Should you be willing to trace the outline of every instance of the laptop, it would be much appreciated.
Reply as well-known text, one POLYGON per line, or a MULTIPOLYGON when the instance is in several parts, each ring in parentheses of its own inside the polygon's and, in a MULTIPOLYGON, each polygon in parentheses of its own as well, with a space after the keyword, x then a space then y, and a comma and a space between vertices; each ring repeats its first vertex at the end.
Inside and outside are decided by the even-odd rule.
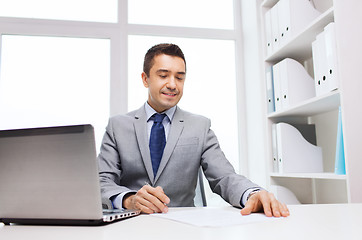
POLYGON ((98 225, 138 215, 141 211, 133 210, 103 209, 102 204, 94 135, 94 128, 90 125, 75 125, 69 126, 8 130, 0 131, 0 222, 7 224, 13 223, 26 224, 86 225, 98 225))

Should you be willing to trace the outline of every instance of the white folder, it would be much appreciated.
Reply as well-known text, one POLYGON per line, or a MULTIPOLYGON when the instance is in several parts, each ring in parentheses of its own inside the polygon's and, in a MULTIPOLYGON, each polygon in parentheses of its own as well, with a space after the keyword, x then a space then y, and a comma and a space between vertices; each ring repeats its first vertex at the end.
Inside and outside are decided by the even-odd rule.
POLYGON ((291 58, 287 58, 278 63, 280 66, 281 90, 282 109, 286 109, 305 100, 309 99, 315 96, 315 91, 314 82, 313 78, 309 75, 303 65, 291 58))
POLYGON ((338 74, 337 53, 337 48, 335 32, 335 25, 333 21, 332 23, 328 24, 324 29, 324 33, 326 60, 326 67, 325 72, 326 70, 326 75, 327 87, 328 91, 332 91, 339 88, 338 74))
POLYGON ((280 42, 279 35, 279 25, 278 12, 278 8, 279 2, 271 8, 271 18, 272 36, 272 46, 273 52, 274 52, 279 49, 279 40, 280 42))
POLYGON ((280 0, 278 6, 278 25, 279 23, 278 29, 279 27, 280 47, 281 47, 287 43, 287 39, 290 34, 290 18, 289 5, 290 5, 288 0, 286 1, 280 0))
POLYGON ((280 111, 282 110, 281 91, 281 79, 280 68, 280 64, 275 64, 272 69, 273 73, 274 93, 274 97, 275 111, 280 111))
POLYGON ((275 173, 279 171, 278 168, 278 155, 277 142, 277 138, 276 125, 274 122, 271 127, 272 143, 272 158, 273 168, 273 172, 275 172, 275 173))
POLYGON ((322 14, 314 8, 311 3, 307 0, 280 0, 277 4, 278 8, 279 20, 280 45, 281 47, 302 31, 306 27, 316 18, 322 14))
POLYGON ((320 66, 318 68, 320 71, 319 75, 320 87, 320 94, 324 94, 330 91, 328 85, 329 87, 327 80, 328 73, 327 68, 327 58, 325 42, 325 33, 324 31, 319 34, 316 37, 319 55, 319 62, 320 66))
POLYGON ((266 52, 267 56, 271 55, 273 51, 273 46, 272 41, 273 37, 272 32, 272 25, 271 10, 269 10, 265 13, 264 20, 265 24, 265 28, 266 46, 266 52))
POLYGON ((267 92, 266 90, 267 98, 267 107, 268 113, 271 113, 275 111, 274 95, 274 91, 273 74, 273 70, 272 66, 266 68, 266 86, 267 92))
POLYGON ((277 137, 278 161, 278 165, 279 173, 318 173, 323 172, 323 164, 322 151, 321 147, 316 146, 306 141, 300 132, 296 128, 289 124, 285 123, 276 123, 277 137))

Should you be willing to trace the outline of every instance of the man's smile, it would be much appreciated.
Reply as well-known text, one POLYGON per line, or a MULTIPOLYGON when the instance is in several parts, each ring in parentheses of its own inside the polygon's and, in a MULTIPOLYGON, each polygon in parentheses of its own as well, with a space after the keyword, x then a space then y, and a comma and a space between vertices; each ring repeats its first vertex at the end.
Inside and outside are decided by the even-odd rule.
POLYGON ((168 96, 173 96, 171 97, 178 95, 175 93, 161 93, 168 96))

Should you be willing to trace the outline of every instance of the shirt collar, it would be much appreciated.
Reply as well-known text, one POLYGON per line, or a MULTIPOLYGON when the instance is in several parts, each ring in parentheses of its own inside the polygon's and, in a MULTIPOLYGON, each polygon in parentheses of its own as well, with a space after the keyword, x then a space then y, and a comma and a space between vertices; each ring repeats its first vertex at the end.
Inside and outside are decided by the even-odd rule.
MULTIPOLYGON (((148 103, 147 101, 145 104, 145 108, 147 120, 148 122, 150 118, 151 118, 153 114, 157 113, 148 103)), ((175 106, 161 113, 167 114, 166 115, 171 123, 172 120, 174 115, 174 114, 176 110, 176 106, 175 106)))

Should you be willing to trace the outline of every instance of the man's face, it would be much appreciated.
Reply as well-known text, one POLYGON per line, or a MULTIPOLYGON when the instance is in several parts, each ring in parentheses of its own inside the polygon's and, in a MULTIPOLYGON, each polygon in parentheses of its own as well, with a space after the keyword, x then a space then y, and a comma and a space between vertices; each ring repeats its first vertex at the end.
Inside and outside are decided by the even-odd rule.
POLYGON ((182 96, 183 92, 183 88, 186 75, 185 68, 185 64, 182 58, 178 57, 162 54, 154 57, 154 64, 151 68, 148 76, 144 73, 142 73, 142 77, 144 86, 148 89, 148 102, 150 106, 158 112, 162 112, 174 106, 178 103, 182 96))

